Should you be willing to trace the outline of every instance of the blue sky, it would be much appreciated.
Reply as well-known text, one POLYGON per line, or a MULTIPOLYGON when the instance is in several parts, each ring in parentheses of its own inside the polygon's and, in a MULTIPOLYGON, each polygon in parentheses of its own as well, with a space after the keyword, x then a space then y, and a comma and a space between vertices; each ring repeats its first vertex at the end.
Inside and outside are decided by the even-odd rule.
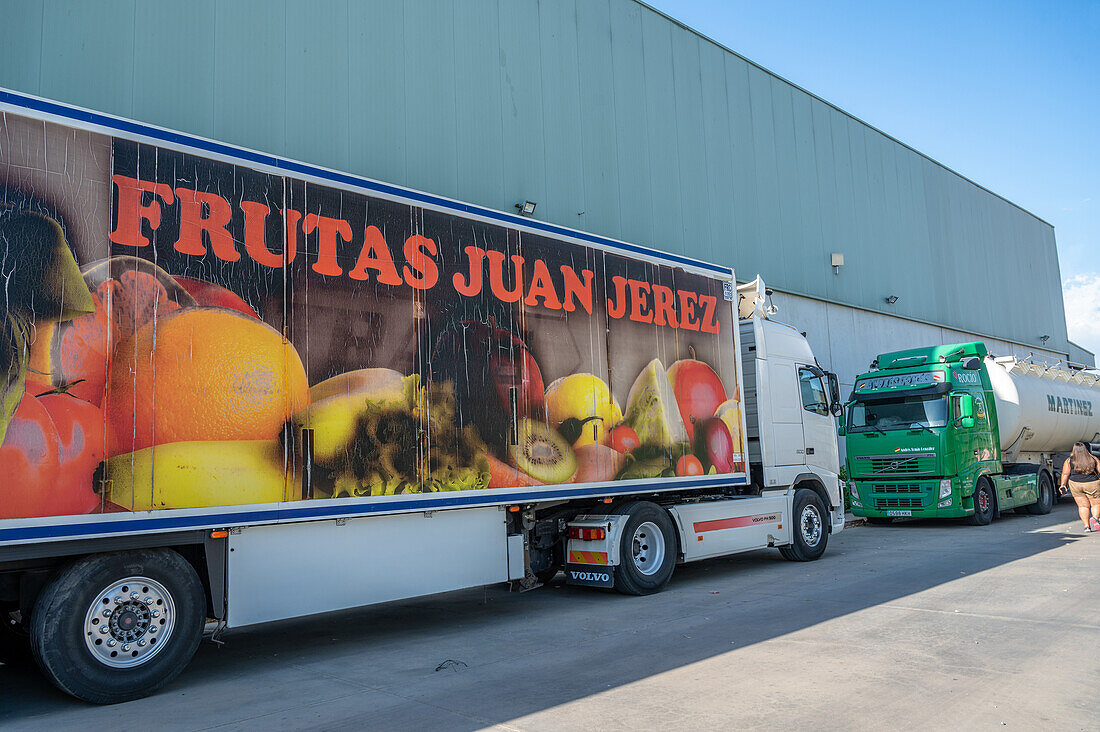
POLYGON ((654 7, 906 143, 1055 225, 1070 339, 1100 355, 1100 0, 909 2, 824 2, 712 0, 648 0, 654 7))

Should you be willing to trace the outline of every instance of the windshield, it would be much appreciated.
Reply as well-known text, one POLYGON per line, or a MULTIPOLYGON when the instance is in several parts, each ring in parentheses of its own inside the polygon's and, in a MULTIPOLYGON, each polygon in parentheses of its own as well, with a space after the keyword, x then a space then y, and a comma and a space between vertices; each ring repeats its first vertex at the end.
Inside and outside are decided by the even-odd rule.
POLYGON ((846 429, 851 432, 908 429, 924 427, 944 427, 947 421, 947 400, 941 396, 927 396, 925 397, 905 397, 898 400, 866 402, 857 401, 850 406, 846 429))

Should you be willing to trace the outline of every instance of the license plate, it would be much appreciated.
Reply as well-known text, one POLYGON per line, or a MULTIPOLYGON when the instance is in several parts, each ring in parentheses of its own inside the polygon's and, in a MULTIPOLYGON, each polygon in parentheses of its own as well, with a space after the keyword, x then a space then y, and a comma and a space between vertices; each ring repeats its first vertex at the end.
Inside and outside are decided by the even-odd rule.
POLYGON ((912 517, 912 511, 908 510, 888 510, 885 514, 889 517, 912 517))
POLYGON ((609 588, 613 587, 613 568, 608 566, 567 564, 566 569, 567 584, 609 588))

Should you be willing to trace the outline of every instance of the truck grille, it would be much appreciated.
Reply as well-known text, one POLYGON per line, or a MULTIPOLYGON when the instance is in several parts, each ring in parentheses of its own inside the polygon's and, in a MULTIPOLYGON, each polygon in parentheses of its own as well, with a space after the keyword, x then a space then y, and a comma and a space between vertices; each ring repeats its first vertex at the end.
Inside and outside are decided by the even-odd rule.
POLYGON ((874 493, 901 494, 910 493, 922 493, 923 489, 920 483, 893 483, 891 484, 870 484, 871 491, 874 493))
POLYGON ((924 504, 923 498, 919 497, 885 497, 887 498, 875 497, 875 509, 908 508, 923 508, 924 504))
POLYGON ((854 468, 857 475, 870 477, 885 476, 916 475, 929 475, 934 473, 936 468, 936 455, 933 451, 924 453, 915 453, 856 457, 854 468))

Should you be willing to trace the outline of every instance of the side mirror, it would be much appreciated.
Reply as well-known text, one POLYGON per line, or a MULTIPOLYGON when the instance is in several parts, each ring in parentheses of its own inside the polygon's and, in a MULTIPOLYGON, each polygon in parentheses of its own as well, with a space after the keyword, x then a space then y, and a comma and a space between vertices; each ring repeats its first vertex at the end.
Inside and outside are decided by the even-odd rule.
POLYGON ((962 428, 967 429, 971 428, 975 425, 974 414, 974 406, 972 394, 958 394, 955 400, 956 409, 955 420, 962 428))
POLYGON ((842 409, 840 391, 838 378, 835 373, 830 372, 826 372, 825 377, 828 381, 830 405, 831 411, 834 416, 840 416, 842 409))
POLYGON ((838 436, 842 437, 846 436, 846 431, 845 418, 841 409, 839 409, 839 403, 837 406, 838 408, 836 413, 835 413, 838 418, 838 425, 837 432, 838 436))

